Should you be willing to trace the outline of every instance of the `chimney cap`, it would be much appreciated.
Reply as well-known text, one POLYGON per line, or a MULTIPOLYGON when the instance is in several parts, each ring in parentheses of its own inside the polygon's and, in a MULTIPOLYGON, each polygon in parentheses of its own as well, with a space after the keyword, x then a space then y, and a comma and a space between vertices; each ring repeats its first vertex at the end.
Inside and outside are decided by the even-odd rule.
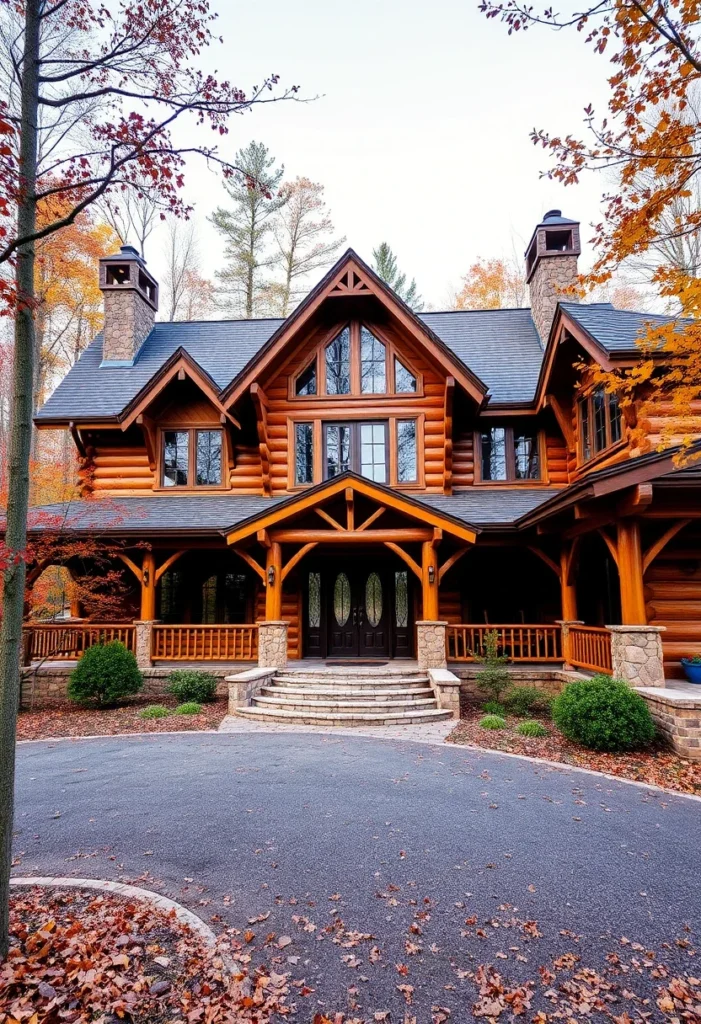
POLYGON ((542 220, 538 226, 567 225, 579 224, 578 221, 565 217, 563 217, 561 209, 551 209, 544 214, 542 220))
POLYGON ((99 262, 122 262, 126 260, 135 260, 144 267, 146 263, 145 258, 141 255, 137 248, 129 244, 121 245, 119 252, 101 258, 99 262))

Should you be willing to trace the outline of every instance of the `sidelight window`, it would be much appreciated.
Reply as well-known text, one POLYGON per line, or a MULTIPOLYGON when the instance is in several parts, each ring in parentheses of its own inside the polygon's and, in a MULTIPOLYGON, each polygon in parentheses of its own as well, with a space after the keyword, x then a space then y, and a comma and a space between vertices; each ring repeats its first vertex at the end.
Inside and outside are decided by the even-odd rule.
POLYGON ((295 484, 308 484, 313 482, 313 423, 297 423, 295 427, 295 484))
POLYGON ((397 478, 400 483, 408 483, 417 481, 418 477, 417 450, 417 427, 416 420, 397 420, 397 478))

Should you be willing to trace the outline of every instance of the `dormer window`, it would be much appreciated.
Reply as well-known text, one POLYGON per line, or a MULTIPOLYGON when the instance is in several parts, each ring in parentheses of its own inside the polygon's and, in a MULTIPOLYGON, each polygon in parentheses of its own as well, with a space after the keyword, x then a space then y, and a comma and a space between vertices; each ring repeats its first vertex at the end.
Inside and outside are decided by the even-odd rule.
POLYGON ((541 476, 540 467, 540 446, 538 433, 530 429, 522 429, 509 426, 494 426, 479 433, 481 478, 482 482, 510 482, 539 480, 541 476))
POLYGON ((622 436, 621 414, 616 394, 608 394, 603 387, 598 387, 590 394, 578 401, 579 417, 579 453, 581 462, 587 462, 603 451, 619 442, 622 436))
POLYGON ((326 391, 327 395, 347 394, 351 393, 350 348, 351 350, 350 330, 347 326, 327 347, 325 352, 326 374, 326 391))
POLYGON ((216 429, 175 429, 162 431, 162 470, 161 481, 163 487, 221 487, 223 480, 223 431, 216 429))

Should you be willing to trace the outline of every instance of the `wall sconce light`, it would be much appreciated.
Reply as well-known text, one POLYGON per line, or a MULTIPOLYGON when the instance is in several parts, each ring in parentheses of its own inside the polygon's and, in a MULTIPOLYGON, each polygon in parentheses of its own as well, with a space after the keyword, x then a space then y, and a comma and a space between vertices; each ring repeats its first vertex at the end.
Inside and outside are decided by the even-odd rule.
POLYGON ((268 567, 267 573, 268 585, 273 587, 275 580, 275 567, 272 565, 268 567))
POLYGON ((428 569, 428 578, 430 585, 434 584, 435 580, 435 568, 431 565, 428 569))
POLYGON ((144 586, 148 587, 150 578, 149 572, 148 568, 143 570, 142 578, 144 586))

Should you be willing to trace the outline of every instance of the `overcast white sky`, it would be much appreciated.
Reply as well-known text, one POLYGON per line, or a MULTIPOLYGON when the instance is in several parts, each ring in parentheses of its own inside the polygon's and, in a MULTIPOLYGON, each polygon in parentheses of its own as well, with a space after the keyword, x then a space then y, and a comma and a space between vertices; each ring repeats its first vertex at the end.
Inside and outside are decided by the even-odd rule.
MULTIPOLYGON (((304 175, 323 184, 337 231, 370 263, 372 247, 386 239, 398 255, 401 268, 414 276, 425 299, 435 308, 445 307, 449 291, 478 257, 509 256, 514 246, 520 254, 543 212, 554 207, 583 222, 582 240, 590 238, 588 227, 598 216, 603 181, 595 177, 568 189, 538 176, 548 165, 548 154, 532 145, 528 133, 535 125, 559 133, 580 131, 584 108, 590 101, 603 113, 609 64, 586 48, 580 34, 535 29, 509 37, 504 25, 479 13, 477 0, 311 0, 267 0, 266 4, 214 0, 225 45, 214 47, 207 61, 224 77, 247 89, 272 71, 281 75, 282 84, 297 84, 315 102, 263 106, 235 120, 221 150, 229 157, 253 138, 264 142, 285 167, 287 178, 304 175)), ((222 242, 205 218, 226 198, 217 175, 192 165, 188 178, 205 272, 212 276, 219 265, 222 242)), ((159 275, 161 238, 153 238, 147 255, 151 269, 159 275)))

